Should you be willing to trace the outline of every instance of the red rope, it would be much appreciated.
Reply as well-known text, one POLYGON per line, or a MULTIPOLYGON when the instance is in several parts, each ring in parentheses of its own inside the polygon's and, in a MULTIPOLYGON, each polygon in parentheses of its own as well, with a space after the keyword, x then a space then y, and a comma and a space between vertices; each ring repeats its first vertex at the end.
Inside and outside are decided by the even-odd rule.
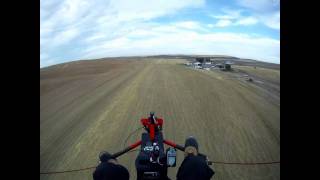
POLYGON ((220 162, 216 161, 218 162, 214 162, 212 163, 219 164, 227 164, 242 165, 257 165, 272 164, 280 164, 280 161, 266 162, 256 162, 248 163, 234 162, 220 162))
MULTIPOLYGON (((80 169, 69 170, 63 171, 58 171, 44 172, 40 172, 40 174, 56 174, 63 173, 74 172, 87 170, 96 168, 98 166, 91 166, 93 167, 89 167, 80 169)), ((138 150, 137 148, 136 150, 132 150, 127 153, 130 153, 138 150)))
POLYGON ((71 172, 82 171, 92 169, 97 167, 95 166, 91 167, 90 167, 79 169, 71 170, 63 171, 59 171, 45 172, 40 172, 40 174, 53 174, 66 173, 71 172))

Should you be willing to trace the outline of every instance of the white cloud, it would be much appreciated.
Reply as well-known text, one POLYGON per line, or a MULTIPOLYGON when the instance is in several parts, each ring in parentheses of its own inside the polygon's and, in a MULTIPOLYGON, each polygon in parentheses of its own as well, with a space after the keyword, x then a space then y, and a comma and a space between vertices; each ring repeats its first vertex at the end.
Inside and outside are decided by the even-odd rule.
POLYGON ((243 17, 238 17, 233 19, 227 18, 225 20, 224 16, 215 16, 220 18, 222 19, 218 19, 218 21, 214 24, 208 24, 208 27, 212 28, 215 27, 222 27, 235 26, 239 26, 239 25, 243 26, 247 26, 256 24, 260 21, 256 18, 251 16, 243 17))
POLYGON ((187 30, 182 27, 177 28, 172 28, 172 26, 153 25, 149 30, 153 32, 152 36, 145 38, 137 38, 135 31, 120 38, 117 38, 113 40, 107 41, 99 45, 93 46, 86 50, 85 58, 94 58, 110 56, 150 55, 155 54, 175 54, 179 53, 184 54, 220 54, 231 55, 246 58, 251 58, 279 63, 280 59, 280 44, 279 40, 259 36, 251 36, 246 34, 230 33, 200 33, 192 29, 187 30))
POLYGON ((261 21, 263 21, 265 25, 271 28, 279 30, 280 28, 280 13, 279 11, 271 14, 260 16, 261 21))
MULTIPOLYGON (((198 8, 205 5, 205 0, 163 0, 159 1, 139 0, 111 0, 107 1, 103 0, 97 0, 93 1, 87 0, 40 0, 40 48, 42 52, 49 54, 60 51, 63 45, 75 44, 75 40, 80 45, 84 47, 89 47, 96 44, 102 44, 98 41, 105 41, 120 37, 135 30, 142 22, 150 20, 154 18, 175 14, 180 10, 186 8, 198 8)), ((178 25, 188 28, 193 28, 196 26, 190 22, 178 25)), ((72 53, 67 49, 63 49, 64 53, 72 53)), ((43 56, 40 56, 44 62, 43 56)))
POLYGON ((280 0, 237 0, 238 4, 244 7, 251 9, 255 11, 265 13, 263 12, 268 12, 273 11, 278 8, 280 4, 280 0))
POLYGON ((208 27, 220 27, 235 26, 239 25, 244 26, 254 25, 258 23, 261 23, 265 25, 270 28, 278 30, 280 29, 280 11, 272 12, 261 14, 262 13, 258 14, 256 12, 249 16, 243 16, 239 10, 235 10, 235 11, 230 10, 226 11, 225 10, 223 11, 227 14, 217 15, 210 15, 210 17, 217 19, 218 19, 217 23, 215 25, 211 25, 208 27))
POLYGON ((185 21, 183 22, 179 22, 175 24, 177 27, 180 27, 188 29, 195 29, 199 28, 199 24, 197 22, 191 21, 185 21))
POLYGON ((232 20, 238 18, 230 15, 210 15, 211 17, 217 19, 221 19, 232 20))
POLYGON ((143 19, 147 20, 153 18, 165 15, 174 13, 178 10, 189 7, 200 7, 206 4, 204 0, 164 0, 160 1, 138 0, 134 0, 136 1, 128 0, 111 0, 110 5, 111 9, 113 9, 118 13, 117 16, 117 20, 122 21, 130 21, 136 19, 143 19))
POLYGON ((87 58, 98 58, 110 56, 148 55, 157 54, 174 54, 178 53, 191 54, 225 54, 248 58, 264 59, 269 60, 279 58, 279 41, 273 39, 234 33, 213 33, 208 31, 209 28, 220 27, 224 27, 234 25, 251 25, 256 23, 256 21, 264 21, 271 27, 275 27, 276 21, 267 16, 258 18, 249 16, 242 16, 242 10, 237 10, 223 9, 224 14, 215 16, 212 16, 218 20, 216 24, 202 24, 201 22, 186 20, 175 22, 159 23, 151 22, 155 18, 173 15, 179 13, 181 9, 202 7, 206 4, 204 0, 164 0, 160 1, 138 0, 134 1, 128 0, 97 0, 93 1, 87 0, 46 0, 40 2, 40 66, 42 67, 73 59, 66 59, 69 57, 80 59, 87 58))
POLYGON ((257 23, 258 23, 258 19, 253 17, 245 17, 243 18, 242 18, 235 22, 235 25, 253 25, 257 23))
POLYGON ((251 16, 243 16, 242 14, 244 10, 240 9, 234 10, 235 9, 230 9, 224 8, 222 9, 221 9, 224 14, 216 15, 208 15, 211 17, 218 20, 216 24, 214 25, 209 25, 212 27, 219 27, 236 26, 240 25, 243 26, 247 26, 256 24, 260 21, 255 17, 251 16))
POLYGON ((221 19, 222 20, 218 20, 218 22, 214 25, 217 27, 224 27, 229 26, 233 23, 232 22, 231 20, 221 19))
POLYGON ((58 33, 53 36, 50 43, 50 46, 57 46, 62 45, 69 42, 75 38, 80 34, 80 31, 79 30, 74 28, 75 29, 69 29, 58 33))
POLYGON ((241 6, 250 10, 254 16, 258 18, 260 22, 266 25, 267 27, 278 30, 280 29, 280 0, 237 0, 238 4, 241 6))

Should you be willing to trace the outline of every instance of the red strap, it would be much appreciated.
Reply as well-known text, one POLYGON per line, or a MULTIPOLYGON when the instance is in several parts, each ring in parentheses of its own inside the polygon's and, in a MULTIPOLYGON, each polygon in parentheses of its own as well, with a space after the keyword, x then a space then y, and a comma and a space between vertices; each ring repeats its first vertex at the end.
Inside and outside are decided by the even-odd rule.
POLYGON ((161 118, 157 119, 157 125, 158 125, 162 126, 163 124, 163 119, 159 119, 161 118))
POLYGON ((151 141, 153 141, 155 137, 155 126, 153 124, 149 124, 150 137, 151 141))
POLYGON ((168 140, 163 140, 163 144, 164 143, 172 147, 176 148, 177 146, 175 143, 168 140))
POLYGON ((135 143, 129 146, 130 149, 133 149, 140 145, 141 145, 142 141, 140 141, 142 140, 138 141, 135 143))
POLYGON ((140 120, 143 125, 146 126, 148 125, 149 121, 148 119, 142 119, 140 120))

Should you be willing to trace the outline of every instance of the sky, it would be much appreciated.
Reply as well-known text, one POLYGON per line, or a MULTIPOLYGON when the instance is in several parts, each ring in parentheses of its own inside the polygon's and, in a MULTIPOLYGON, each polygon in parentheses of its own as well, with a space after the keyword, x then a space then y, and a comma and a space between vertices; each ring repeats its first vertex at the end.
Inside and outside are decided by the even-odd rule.
POLYGON ((107 57, 171 54, 206 55, 228 55, 243 58, 248 58, 280 64, 280 0, 40 0, 40 67, 44 67, 70 61, 84 59, 91 59, 107 57))

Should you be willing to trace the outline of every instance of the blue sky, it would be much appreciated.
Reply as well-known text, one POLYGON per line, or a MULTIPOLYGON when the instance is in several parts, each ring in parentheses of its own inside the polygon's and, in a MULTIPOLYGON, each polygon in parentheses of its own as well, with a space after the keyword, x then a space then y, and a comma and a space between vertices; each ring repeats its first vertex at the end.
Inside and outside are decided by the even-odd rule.
POLYGON ((186 54, 229 55, 244 58, 251 58, 274 63, 280 63, 280 4, 278 0, 179 0, 60 0, 40 0, 40 67, 44 67, 74 60, 121 56, 169 54, 186 54))

